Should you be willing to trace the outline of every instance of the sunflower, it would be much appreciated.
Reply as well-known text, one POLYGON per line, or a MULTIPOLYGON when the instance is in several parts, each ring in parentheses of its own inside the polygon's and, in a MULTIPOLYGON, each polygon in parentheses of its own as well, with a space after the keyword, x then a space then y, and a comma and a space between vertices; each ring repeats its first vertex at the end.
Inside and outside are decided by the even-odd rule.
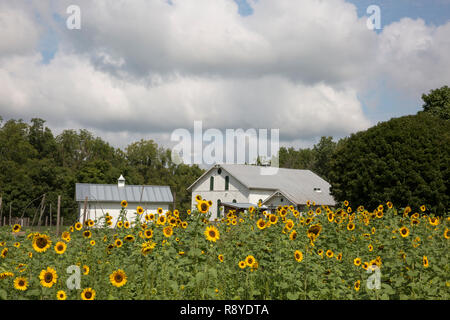
POLYGON ((427 256, 423 256, 423 260, 422 263, 423 261, 423 265, 426 269, 429 265, 429 261, 427 256))
POLYGON ((382 218, 384 214, 382 210, 380 211, 379 209, 376 213, 376 217, 380 219, 382 218))
POLYGON ((128 202, 126 200, 122 200, 121 203, 122 208, 126 208, 128 206, 128 202))
POLYGON ((246 266, 246 262, 244 261, 239 261, 239 263, 238 264, 241 269, 244 269, 246 266))
POLYGON ((389 209, 391 209, 393 207, 393 203, 389 201, 386 203, 389 209))
POLYGON ((124 227, 127 229, 130 228, 130 222, 129 221, 125 221, 124 223, 124 227))
POLYGON ((93 220, 89 219, 86 221, 87 226, 91 227, 95 225, 93 224, 95 224, 93 220))
POLYGON ((57 254, 63 254, 66 250, 67 246, 64 242, 60 241, 56 243, 54 249, 57 254))
POLYGON ((224 256, 221 254, 219 254, 218 257, 219 261, 222 262, 224 261, 224 256))
POLYGON ((435 226, 439 225, 439 218, 435 217, 429 217, 428 220, 429 220, 429 224, 433 226, 435 226))
POLYGON ((294 230, 290 233, 289 238, 291 240, 295 240, 297 236, 297 232, 294 230))
POLYGON ((357 258, 355 258, 353 262, 355 266, 360 266, 362 261, 361 260, 358 256, 357 258))
POLYGON ((67 296, 65 291, 61 290, 59 290, 56 295, 58 301, 59 300, 66 300, 67 296))
POLYGON ((346 199, 344 202, 344 206, 346 206, 346 208, 349 204, 349 203, 346 199))
POLYGON ((360 289, 360 280, 358 280, 354 283, 354 287, 355 291, 359 291, 360 289))
POLYGON ((82 228, 82 224, 80 222, 76 222, 74 226, 74 228, 78 231, 80 231, 82 228))
POLYGON ((245 261, 247 266, 252 267, 252 266, 256 261, 257 260, 253 257, 255 256, 250 255, 246 257, 245 261))
POLYGON ((220 234, 218 229, 214 226, 207 226, 204 232, 205 235, 207 240, 212 241, 214 242, 220 238, 220 234))
POLYGON ((121 269, 119 269, 110 274, 109 278, 112 285, 119 288, 126 284, 127 280, 127 276, 125 272, 121 269))
POLYGON ((257 224, 257 227, 261 230, 265 228, 266 227, 266 223, 262 218, 258 220, 256 224, 257 224))
POLYGON ((317 252, 317 254, 323 258, 324 249, 323 251, 323 249, 319 249, 317 252))
POLYGON ((33 242, 32 245, 34 250, 38 252, 44 252, 50 247, 52 242, 48 236, 44 234, 38 234, 33 238, 33 242))
POLYGON ((322 229, 322 227, 320 224, 316 224, 311 226, 310 226, 307 232, 307 235, 310 240, 315 241, 315 240, 319 235, 322 229))
POLYGON ((181 223, 181 227, 184 229, 186 229, 188 225, 188 222, 184 221, 181 223))
POLYGON ((420 224, 420 220, 418 219, 411 219, 411 226, 415 226, 420 224))
POLYGON ((116 247, 120 248, 123 244, 122 240, 118 239, 116 239, 114 243, 116 247))
POLYGON ((330 249, 326 251, 326 256, 329 258, 333 257, 334 254, 332 250, 331 251, 330 249))
POLYGON ((202 197, 200 195, 196 195, 195 200, 198 202, 202 201, 202 197))
POLYGON ((1 251, 0 256, 1 258, 5 258, 8 252, 8 248, 5 248, 1 251))
POLYGON ((40 283, 43 287, 51 288, 57 281, 58 276, 57 275, 56 271, 53 268, 47 267, 47 269, 43 269, 39 275, 40 283))
POLYGON ((137 209, 137 214, 141 215, 144 211, 144 209, 140 206, 138 206, 137 209))
POLYGON ((399 232, 402 237, 406 237, 408 236, 410 232, 408 228, 404 226, 400 228, 399 231, 399 232))
POLYGON ((278 217, 274 214, 270 214, 269 216, 269 220, 272 225, 277 223, 278 219, 278 217))
POLYGON ((333 222, 334 218, 334 216, 332 212, 330 212, 327 214, 327 218, 329 222, 333 222))
POLYGON ((84 300, 94 300, 95 298, 96 293, 94 289, 89 288, 85 288, 81 293, 81 299, 84 300))
POLYGON ((373 251, 373 246, 374 245, 370 244, 368 245, 368 249, 370 252, 373 251))
POLYGON ((90 270, 89 266, 85 265, 83 265, 82 269, 83 275, 88 275, 90 271, 90 270))
POLYGON ((202 213, 207 213, 209 209, 210 206, 208 202, 203 200, 199 202, 198 201, 197 207, 198 211, 200 211, 202 213))
POLYGON ((14 247, 19 248, 21 244, 20 242, 15 242, 14 245, 14 247))
POLYGON ((21 225, 17 224, 15 224, 12 229, 13 232, 16 233, 20 231, 21 229, 21 225))
POLYGON ((173 232, 173 230, 171 226, 167 226, 163 229, 163 233, 165 237, 169 237, 172 236, 173 232))
POLYGON ((444 238, 446 239, 450 239, 450 231, 449 233, 450 229, 446 228, 444 232, 444 238))
POLYGON ((342 253, 339 253, 336 257, 337 260, 340 261, 342 260, 342 253))
POLYGON ((3 272, 1 273, 0 274, 0 280, 4 279, 8 277, 13 277, 14 275, 14 273, 10 272, 3 272))
POLYGON ((23 291, 27 290, 28 285, 28 281, 27 278, 23 277, 16 277, 14 281, 14 288, 18 290, 23 291))
POLYGON ((175 226, 177 223, 177 218, 175 217, 171 217, 168 219, 168 223, 172 226, 175 226))
POLYGON ((157 222, 158 225, 164 225, 166 222, 166 217, 163 215, 162 215, 158 217, 157 222))
POLYGON ((295 260, 298 262, 301 262, 303 259, 303 253, 301 251, 297 250, 294 253, 295 260))
POLYGON ((144 232, 144 234, 145 238, 149 239, 153 237, 153 230, 151 229, 146 229, 144 232))
POLYGON ((376 230, 376 228, 374 227, 372 227, 371 232, 373 234, 375 234, 376 230))
POLYGON ((87 238, 91 238, 92 234, 93 233, 89 230, 85 230, 83 233, 83 237, 87 238))
POLYGON ((420 206, 420 210, 423 212, 427 211, 426 210, 426 206, 425 205, 421 205, 423 206, 420 206))
POLYGON ((64 231, 61 236, 64 241, 69 242, 70 242, 71 239, 70 232, 66 231, 64 231))
POLYGON ((130 234, 131 235, 128 235, 124 237, 124 241, 131 242, 135 240, 135 237, 134 236, 130 234))

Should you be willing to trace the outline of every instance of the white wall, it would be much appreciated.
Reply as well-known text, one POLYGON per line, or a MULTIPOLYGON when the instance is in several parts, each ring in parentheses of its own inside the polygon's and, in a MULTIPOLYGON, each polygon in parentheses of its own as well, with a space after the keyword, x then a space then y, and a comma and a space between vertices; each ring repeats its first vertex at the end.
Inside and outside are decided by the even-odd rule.
POLYGON ((219 199, 222 202, 233 202, 234 199, 237 202, 249 202, 249 191, 245 186, 223 169, 220 176, 216 167, 198 181, 192 190, 192 201, 191 199, 192 209, 196 208, 197 203, 195 199, 196 195, 200 195, 204 200, 211 200, 213 204, 210 209, 211 215, 211 221, 218 217, 217 212, 217 203, 219 199), (229 183, 229 190, 225 190, 225 177, 230 176, 229 183), (213 191, 210 191, 210 177, 214 176, 214 186, 213 191))
POLYGON ((257 204, 260 199, 263 201, 265 200, 276 191, 274 190, 270 190, 256 189, 252 189, 250 190, 249 201, 250 203, 257 204))
MULTIPOLYGON (((94 203, 88 203, 86 213, 86 219, 90 218, 94 221, 102 217, 108 213, 112 218, 113 227, 116 222, 122 208, 120 202, 96 202, 94 203)), ((129 203, 126 209, 127 213, 127 219, 131 222, 135 220, 137 206, 141 205, 145 210, 141 218, 141 222, 145 221, 144 218, 145 214, 152 213, 156 213, 158 208, 162 208, 166 212, 169 208, 169 204, 165 203, 129 203)), ((84 202, 79 202, 79 221, 83 223, 84 207, 84 202)))
POLYGON ((270 200, 264 204, 269 207, 273 206, 275 207, 279 206, 292 205, 294 204, 291 202, 285 197, 281 195, 277 195, 273 197, 270 200))

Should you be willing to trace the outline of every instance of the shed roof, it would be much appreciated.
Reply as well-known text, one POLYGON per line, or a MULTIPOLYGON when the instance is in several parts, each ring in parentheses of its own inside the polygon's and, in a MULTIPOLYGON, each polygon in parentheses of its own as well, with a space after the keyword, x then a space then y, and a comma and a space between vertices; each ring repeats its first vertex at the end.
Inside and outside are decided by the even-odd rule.
POLYGON ((116 184, 98 184, 76 183, 76 188, 75 201, 84 201, 86 196, 88 197, 88 201, 109 202, 119 202, 123 200, 133 203, 133 202, 137 203, 141 202, 144 203, 148 202, 161 203, 173 203, 173 197, 169 186, 138 185, 125 185, 124 187, 120 187, 116 184))

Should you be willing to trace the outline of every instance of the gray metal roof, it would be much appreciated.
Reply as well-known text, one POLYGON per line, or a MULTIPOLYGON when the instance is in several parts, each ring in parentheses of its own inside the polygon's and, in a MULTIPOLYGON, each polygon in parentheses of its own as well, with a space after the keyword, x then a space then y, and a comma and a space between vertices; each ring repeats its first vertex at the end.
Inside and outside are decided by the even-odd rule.
POLYGON ((119 202, 125 200, 131 203, 135 202, 136 203, 142 202, 143 203, 151 202, 158 203, 173 203, 173 197, 169 186, 131 185, 125 185, 124 187, 120 187, 116 184, 96 184, 76 183, 76 188, 75 201, 84 201, 86 196, 88 197, 88 201, 111 202, 119 202))
MULTIPOLYGON (((293 201, 297 204, 304 204, 309 200, 321 205, 335 205, 335 201, 330 192, 330 184, 316 174, 309 170, 290 169, 284 168, 278 168, 277 174, 271 175, 261 175, 261 169, 265 167, 251 165, 237 164, 220 164, 212 167, 207 171, 220 167, 231 175, 249 189, 255 189, 278 190, 282 192, 293 201), (314 191, 314 188, 320 188, 321 192, 314 191)), ((201 176, 196 182, 187 189, 190 190, 200 180, 201 176)))

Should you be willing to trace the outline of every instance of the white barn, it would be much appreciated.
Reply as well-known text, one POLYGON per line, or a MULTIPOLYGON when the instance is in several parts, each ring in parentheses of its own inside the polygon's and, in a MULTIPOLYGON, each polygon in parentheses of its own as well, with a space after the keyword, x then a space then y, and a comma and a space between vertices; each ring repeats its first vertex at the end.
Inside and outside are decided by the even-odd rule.
POLYGON ((75 197, 78 204, 79 221, 84 223, 84 209, 86 201, 86 219, 90 219, 95 220, 103 216, 107 213, 113 217, 112 222, 114 226, 121 210, 121 201, 125 199, 128 203, 127 210, 127 219, 131 221, 135 218, 137 206, 141 206, 145 210, 144 214, 151 213, 156 213, 157 209, 162 208, 165 213, 174 202, 171 190, 169 186, 140 185, 125 185, 125 179, 122 175, 118 180, 118 184, 98 184, 76 183, 76 188, 75 197))
POLYGON ((250 206, 256 206, 260 200, 264 208, 271 212, 279 205, 292 205, 299 211, 304 210, 308 200, 319 205, 335 206, 335 202, 330 193, 330 184, 316 174, 309 170, 279 168, 275 175, 261 175, 261 167, 252 165, 234 164, 218 164, 213 166, 195 181, 187 190, 192 192, 192 209, 196 207, 195 195, 199 195, 203 198, 212 201, 214 205, 210 208, 211 214, 211 219, 221 218, 226 211, 231 208, 240 210, 244 210, 250 206))

